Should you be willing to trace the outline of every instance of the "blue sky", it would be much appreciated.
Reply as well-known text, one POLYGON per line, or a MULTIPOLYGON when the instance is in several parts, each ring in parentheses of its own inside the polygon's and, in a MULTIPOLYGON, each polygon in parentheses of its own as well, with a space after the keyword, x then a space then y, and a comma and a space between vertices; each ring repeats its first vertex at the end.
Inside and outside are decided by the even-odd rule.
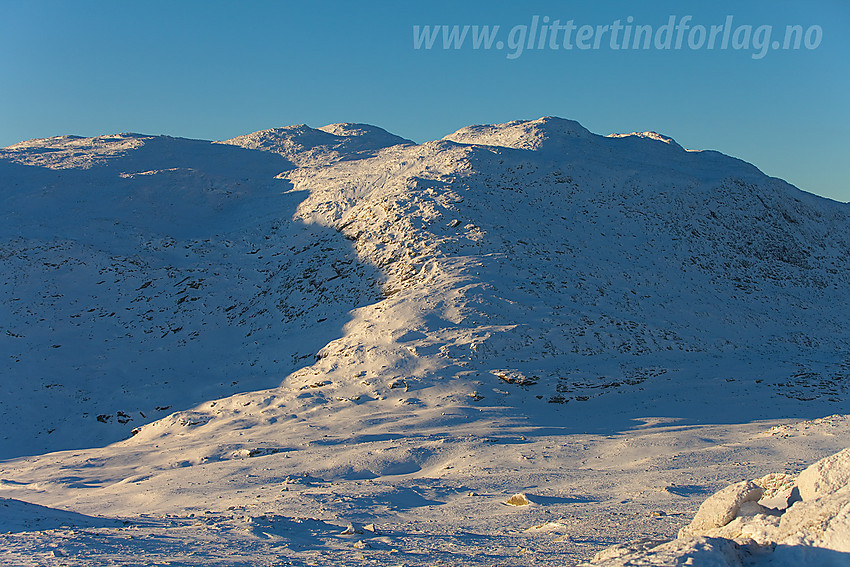
POLYGON ((93 135, 128 131, 218 140, 261 129, 298 123, 318 126, 339 121, 372 123, 419 142, 440 137, 465 125, 554 115, 575 119, 596 133, 654 130, 673 137, 684 147, 716 149, 752 162, 768 174, 783 178, 808 191, 850 202, 850 32, 850 3, 838 0, 805 3, 779 0, 739 2, 637 1, 583 2, 161 2, 0 0, 0 147, 28 138, 66 134, 93 135), (816 49, 769 50, 759 59, 754 49, 678 49, 612 49, 606 36, 597 50, 531 49, 510 60, 507 49, 443 49, 441 39, 433 49, 413 49, 413 25, 500 25, 503 40, 514 26, 529 25, 534 15, 596 27, 632 16, 634 23, 661 28, 671 16, 693 16, 689 27, 721 25, 730 14, 736 27, 773 25, 771 38, 781 40, 786 25, 817 26, 823 31, 816 49))

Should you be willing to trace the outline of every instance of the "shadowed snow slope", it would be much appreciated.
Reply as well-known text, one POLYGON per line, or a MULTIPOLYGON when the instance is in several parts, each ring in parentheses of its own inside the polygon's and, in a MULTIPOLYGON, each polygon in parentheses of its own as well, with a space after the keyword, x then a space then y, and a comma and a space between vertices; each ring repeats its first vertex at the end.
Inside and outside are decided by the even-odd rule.
MULTIPOLYGON (((586 559, 601 548, 644 533, 670 540, 706 493, 770 467, 794 468, 846 446, 850 285, 850 206, 811 195, 718 151, 688 151, 655 132, 599 137, 572 120, 543 119, 464 128, 440 140, 417 145, 378 128, 356 124, 280 127, 216 143, 132 134, 35 140, 0 150, 0 257, 6 277, 0 291, 0 458, 0 489, 11 498, 93 514, 209 512, 224 539, 179 523, 189 541, 208 542, 226 565, 228 544, 245 538, 228 506, 251 515, 251 534, 287 542, 291 530, 262 523, 257 514, 315 520, 300 561, 354 562, 331 531, 354 521, 393 522, 415 532, 439 519, 447 533, 476 533, 459 560, 450 540, 434 543, 446 564, 530 565, 523 552, 487 555, 493 547, 536 545, 541 558, 586 559), (780 419, 830 416, 806 429, 767 429, 780 419), (528 496, 529 506, 502 506, 518 491, 528 496)), ((144 553, 189 564, 215 564, 210 557, 190 559, 164 544, 144 553)), ((429 545, 413 538, 403 561, 421 564, 429 545)), ((395 539, 373 536, 356 549, 392 550, 395 539)), ((6 540, 23 555, 41 539, 6 540)), ((255 552, 278 556, 265 542, 255 552)))
POLYGON ((291 191, 291 184, 273 177, 293 165, 277 154, 200 141, 128 134, 87 139, 62 137, 19 144, 0 153, 2 215, 0 249, 5 278, 0 291, 0 347, 2 371, 0 454, 5 456, 106 443, 126 437, 133 427, 224 394, 276 386, 289 372, 314 360, 315 353, 339 333, 352 307, 378 298, 377 272, 359 263, 348 241, 328 227, 307 227, 291 218, 304 194, 291 191))

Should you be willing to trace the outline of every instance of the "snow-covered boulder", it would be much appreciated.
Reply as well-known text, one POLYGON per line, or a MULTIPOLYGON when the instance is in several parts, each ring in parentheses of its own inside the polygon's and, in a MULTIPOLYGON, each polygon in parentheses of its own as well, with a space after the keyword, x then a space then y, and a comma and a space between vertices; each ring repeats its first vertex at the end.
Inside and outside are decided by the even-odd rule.
POLYGON ((589 565, 611 567, 668 566, 739 567, 743 565, 741 561, 741 548, 735 541, 722 538, 697 537, 693 538, 679 539, 659 544, 650 540, 646 540, 632 544, 617 545, 597 553, 589 565))
POLYGON ((701 506, 690 524, 679 531, 679 538, 701 534, 713 528, 725 526, 735 519, 742 505, 747 502, 757 502, 763 495, 765 489, 751 481, 743 481, 727 487, 708 498, 701 506))
MULTIPOLYGON (((773 532, 773 540, 783 546, 815 546, 850 553, 850 486, 845 486, 838 490, 815 499, 795 503, 782 515, 778 526, 773 532)), ((846 563, 850 566, 850 555, 846 563)))
POLYGON ((824 495, 832 493, 850 484, 850 447, 838 453, 818 461, 800 473, 796 483, 801 498, 805 501, 809 501, 824 495))

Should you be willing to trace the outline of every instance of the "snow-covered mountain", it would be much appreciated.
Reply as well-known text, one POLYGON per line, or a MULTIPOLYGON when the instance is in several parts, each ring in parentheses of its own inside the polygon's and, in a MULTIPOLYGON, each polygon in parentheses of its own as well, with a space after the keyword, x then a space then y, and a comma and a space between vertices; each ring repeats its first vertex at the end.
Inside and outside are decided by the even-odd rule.
MULTIPOLYGON (((393 511, 417 509, 417 526, 430 519, 410 498, 450 507, 455 528, 463 525, 457 493, 521 484, 557 493, 570 466, 587 469, 588 450, 619 475, 645 462, 675 481, 672 451, 688 454, 692 491, 667 492, 693 501, 724 482, 713 468, 750 441, 759 447, 747 471, 792 456, 808 463, 846 445, 846 438, 803 439, 781 450, 761 437, 762 421, 846 413, 850 363, 850 205, 816 197, 719 152, 685 150, 670 138, 653 132, 599 136, 568 119, 545 118, 464 129, 421 146, 370 125, 277 128, 218 142, 129 134, 32 140, 0 150, 0 257, 6 277, 0 295, 0 459, 0 485, 11 498, 47 505, 65 504, 84 514, 126 515, 139 502, 150 512, 219 505, 244 506, 245 478, 264 477, 264 489, 296 477, 305 483, 345 483, 340 502, 362 499, 405 501, 393 511), (731 424, 712 434, 723 443, 700 437, 717 424, 731 424)), ((624 489, 576 500, 540 492, 536 500, 591 513, 634 494, 624 489)), ((663 534, 676 533, 677 517, 634 520, 618 537, 646 532, 648 520, 663 534)), ((310 508, 304 501, 289 504, 246 490, 285 517, 310 508)), ((616 539, 602 538, 567 550, 578 559, 616 539)), ((601 490, 610 481, 584 471, 581 490, 601 490)), ((323 523, 361 508, 327 503, 323 523)), ((504 521, 503 514, 482 514, 480 523, 504 521)))

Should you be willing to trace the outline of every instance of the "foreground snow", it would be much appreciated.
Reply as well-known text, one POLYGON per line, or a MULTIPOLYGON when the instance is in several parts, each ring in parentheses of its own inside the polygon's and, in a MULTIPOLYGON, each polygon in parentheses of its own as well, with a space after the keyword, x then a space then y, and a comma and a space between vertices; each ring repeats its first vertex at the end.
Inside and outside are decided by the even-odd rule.
POLYGON ((845 449, 810 466, 796 477, 782 473, 768 475, 754 481, 744 481, 730 486, 713 495, 702 504, 690 524, 680 530, 678 540, 658 545, 648 541, 616 546, 599 553, 590 564, 608 567, 650 565, 763 565, 796 567, 800 565, 841 566, 850 564, 850 449, 845 449))
MULTIPOLYGON (((364 430, 349 437, 328 437, 311 427, 292 436, 305 444, 187 466, 194 449, 144 454, 149 461, 139 462, 139 450, 124 444, 92 452, 52 455, 52 461, 17 463, 14 477, 4 468, 0 496, 0 563, 15 565, 365 565, 573 565, 614 543, 649 538, 652 555, 633 545, 603 552, 604 564, 684 564, 688 557, 705 559, 702 565, 738 565, 717 550, 765 564, 772 557, 811 558, 795 565, 846 565, 847 489, 834 492, 802 469, 825 471, 817 477, 843 483, 835 467, 805 466, 850 436, 850 418, 838 417, 769 428, 765 424, 686 427, 671 422, 643 422, 615 435, 568 435, 503 424, 493 436, 482 437, 481 424, 454 429, 418 430, 403 438, 364 430), (700 507, 707 495, 731 479, 758 478, 773 492, 762 496, 762 505, 779 506, 788 495, 783 479, 794 481, 807 500, 795 502, 782 516, 765 515, 754 508, 738 507, 733 522, 657 547, 701 516, 715 517, 737 498, 713 497, 700 507), (507 505, 518 491, 530 502, 526 505, 507 505), (50 501, 53 508, 38 507, 21 501, 50 501), (354 462, 364 468, 358 474, 349 469, 354 462), (804 488, 819 486, 813 497, 804 488), (770 541, 781 542, 772 555, 770 541), (786 473, 765 477, 771 469, 786 473), (88 511, 85 516, 64 509, 88 511)), ((219 441, 237 443, 239 431, 219 441)))

